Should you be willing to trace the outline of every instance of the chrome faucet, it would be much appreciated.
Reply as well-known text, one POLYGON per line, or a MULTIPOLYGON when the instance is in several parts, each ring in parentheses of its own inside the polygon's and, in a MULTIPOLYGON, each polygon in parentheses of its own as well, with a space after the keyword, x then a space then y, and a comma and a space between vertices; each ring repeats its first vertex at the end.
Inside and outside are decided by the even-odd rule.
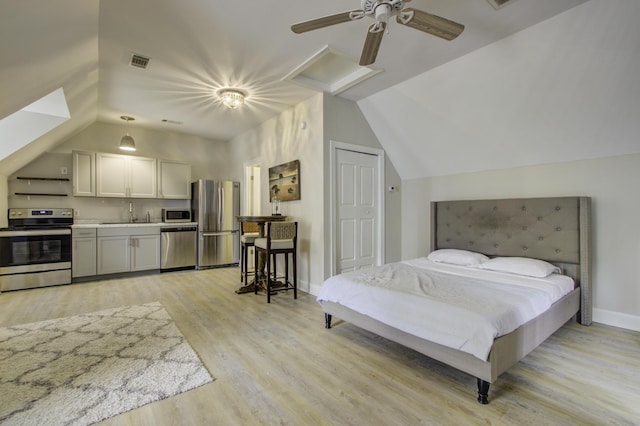
POLYGON ((131 200, 129 203, 129 222, 133 222, 137 219, 134 217, 133 210, 133 204, 131 200))

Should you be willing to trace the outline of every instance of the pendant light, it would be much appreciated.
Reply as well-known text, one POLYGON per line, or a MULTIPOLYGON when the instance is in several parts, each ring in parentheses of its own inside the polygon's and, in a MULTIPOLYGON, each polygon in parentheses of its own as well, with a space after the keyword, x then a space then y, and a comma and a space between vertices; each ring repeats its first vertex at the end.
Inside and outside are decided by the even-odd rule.
POLYGON ((122 137, 120 144, 120 148, 121 150, 130 151, 136 151, 135 142, 133 138, 129 135, 128 129, 128 125, 129 121, 133 121, 136 119, 135 118, 128 116, 121 116, 120 118, 126 121, 127 123, 127 131, 126 135, 122 137))

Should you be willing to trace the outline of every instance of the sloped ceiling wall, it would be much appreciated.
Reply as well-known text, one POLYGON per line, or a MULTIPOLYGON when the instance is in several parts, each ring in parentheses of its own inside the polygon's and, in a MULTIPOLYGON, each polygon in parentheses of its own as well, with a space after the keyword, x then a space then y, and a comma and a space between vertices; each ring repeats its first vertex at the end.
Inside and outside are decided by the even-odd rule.
POLYGON ((72 118, 51 132, 0 161, 0 174, 9 175, 52 147, 61 142, 61 138, 78 133, 96 120, 98 100, 98 29, 99 0, 58 0, 49 2, 38 2, 36 6, 30 1, 12 1, 2 5, 4 18, 0 27, 0 40, 4 57, 0 59, 3 77, 0 81, 0 118, 6 117, 59 88, 63 88, 72 118), (30 19, 20 19, 26 15, 30 19))
POLYGON ((358 103, 402 178, 409 179, 621 155, 640 152, 640 121, 637 117, 640 106, 640 30, 636 22, 640 12, 640 2, 633 0, 592 0, 544 22, 365 99, 358 103))

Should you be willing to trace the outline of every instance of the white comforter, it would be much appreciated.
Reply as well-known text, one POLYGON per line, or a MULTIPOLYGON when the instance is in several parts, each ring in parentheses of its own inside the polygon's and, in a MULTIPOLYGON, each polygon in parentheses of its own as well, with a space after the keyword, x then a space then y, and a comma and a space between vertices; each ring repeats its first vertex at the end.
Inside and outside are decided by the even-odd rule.
POLYGON ((343 305, 353 310, 418 337, 469 353, 482 360, 487 360, 494 338, 509 333, 540 314, 574 288, 574 282, 570 277, 554 274, 545 278, 534 278, 433 262, 423 258, 369 268, 334 276, 325 281, 317 298, 319 302, 328 301, 343 305))

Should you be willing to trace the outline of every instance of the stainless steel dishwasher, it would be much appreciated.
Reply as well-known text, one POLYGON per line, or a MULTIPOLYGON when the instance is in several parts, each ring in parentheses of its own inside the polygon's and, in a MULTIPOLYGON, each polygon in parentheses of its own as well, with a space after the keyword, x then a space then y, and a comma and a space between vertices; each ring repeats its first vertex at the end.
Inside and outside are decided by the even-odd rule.
POLYGON ((196 264, 196 259, 197 225, 185 225, 179 226, 175 226, 165 227, 161 228, 161 272, 185 269, 194 269, 196 264))

